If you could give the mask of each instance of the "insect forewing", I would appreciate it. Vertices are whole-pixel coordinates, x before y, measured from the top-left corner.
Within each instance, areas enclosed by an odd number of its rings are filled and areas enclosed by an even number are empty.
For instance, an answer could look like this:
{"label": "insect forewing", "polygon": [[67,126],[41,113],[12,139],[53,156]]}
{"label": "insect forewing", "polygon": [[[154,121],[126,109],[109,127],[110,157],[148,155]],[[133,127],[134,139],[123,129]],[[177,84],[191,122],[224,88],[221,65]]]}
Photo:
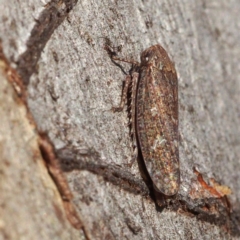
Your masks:
{"label": "insect forewing", "polygon": [[155,45],[145,50],[141,56],[141,61],[140,74],[137,88],[136,105],[136,129],[138,141],[146,167],[156,189],[166,195],[170,196],[176,194],[179,188],[180,177],[179,168],[178,134],[178,86],[177,75],[173,64],[170,60],[165,50],[159,45]]}

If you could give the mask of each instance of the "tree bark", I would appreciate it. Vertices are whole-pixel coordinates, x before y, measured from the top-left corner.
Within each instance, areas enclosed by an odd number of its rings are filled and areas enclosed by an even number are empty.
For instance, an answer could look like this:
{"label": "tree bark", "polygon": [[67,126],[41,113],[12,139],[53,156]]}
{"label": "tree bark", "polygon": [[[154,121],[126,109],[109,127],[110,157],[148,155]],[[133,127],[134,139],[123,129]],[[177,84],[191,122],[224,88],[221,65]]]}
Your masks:
{"label": "tree bark", "polygon": [[[24,104],[18,104],[4,68],[1,75],[1,118],[4,120],[1,125],[1,175],[0,236],[4,239],[45,239],[78,239],[82,237],[94,239],[240,239],[240,190],[240,150],[240,98],[239,37],[240,29],[240,1],[186,1],[103,1],[71,0],[51,1],[46,4],[39,1],[18,2],[9,0],[2,2],[0,8],[2,15],[0,29],[3,50],[11,65],[16,69],[27,89],[27,98],[29,110],[35,120],[38,131],[47,133],[55,148],[57,155],[74,197],[74,203],[86,231],[73,229],[66,219],[60,197],[47,171],[36,142],[37,135],[27,116]],[[104,47],[107,43],[112,46],[118,57],[140,62],[140,54],[144,49],[159,43],[164,47],[174,62],[178,76],[179,100],[180,162],[181,184],[179,192],[175,197],[165,198],[165,205],[161,205],[163,197],[157,195],[143,176],[140,161],[129,166],[133,154],[127,108],[122,112],[113,113],[112,107],[117,106],[121,100],[122,82],[131,67],[126,63],[119,63],[121,68],[113,63]],[[33,152],[37,152],[37,160]]]}

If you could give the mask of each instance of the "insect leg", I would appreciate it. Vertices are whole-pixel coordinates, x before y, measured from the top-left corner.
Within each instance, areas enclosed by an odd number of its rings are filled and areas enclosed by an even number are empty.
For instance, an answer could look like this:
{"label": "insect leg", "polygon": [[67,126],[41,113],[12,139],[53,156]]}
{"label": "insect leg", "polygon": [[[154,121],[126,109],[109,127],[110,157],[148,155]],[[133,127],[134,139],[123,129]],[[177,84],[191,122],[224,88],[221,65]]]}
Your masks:
{"label": "insect leg", "polygon": [[112,109],[114,112],[118,112],[123,111],[124,104],[127,102],[127,96],[130,85],[130,84],[132,81],[132,77],[129,75],[127,75],[125,82],[124,88],[122,94],[120,105],[117,107],[112,107]]}
{"label": "insect leg", "polygon": [[136,159],[137,161],[138,153],[137,143],[136,136],[136,125],[135,121],[136,117],[136,101],[137,85],[139,74],[136,72],[135,71],[132,75],[132,85],[131,102],[131,115],[130,122],[131,126],[132,142],[133,153],[132,158],[129,164],[130,168]]}

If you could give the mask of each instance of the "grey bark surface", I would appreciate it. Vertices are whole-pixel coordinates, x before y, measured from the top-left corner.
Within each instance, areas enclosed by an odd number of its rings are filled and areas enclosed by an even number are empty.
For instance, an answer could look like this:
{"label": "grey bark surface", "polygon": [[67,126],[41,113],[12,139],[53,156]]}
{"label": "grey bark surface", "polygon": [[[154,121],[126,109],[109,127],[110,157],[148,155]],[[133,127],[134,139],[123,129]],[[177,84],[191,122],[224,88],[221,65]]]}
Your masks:
{"label": "grey bark surface", "polygon": [[[170,0],[160,1],[72,1],[52,1],[47,4],[37,0],[25,1],[1,0],[0,32],[4,53],[23,78],[28,90],[28,105],[40,130],[47,132],[57,151],[62,166],[74,195],[74,202],[91,239],[240,239],[240,123],[240,56],[240,2],[236,0],[228,2],[221,0],[176,1]],[[179,80],[179,103],[181,187],[177,196],[169,206],[160,210],[156,205],[141,175],[137,161],[131,167],[127,166],[132,156],[131,138],[129,132],[127,110],[115,114],[111,109],[119,104],[121,98],[122,82],[125,76],[119,67],[113,64],[104,48],[107,38],[113,46],[123,46],[118,53],[120,57],[138,61],[141,52],[150,46],[159,43],[165,48],[175,64]],[[30,189],[29,185],[20,185],[18,178],[13,177],[15,187],[23,189],[23,198],[26,202],[13,201],[13,205],[5,208],[0,206],[0,238],[17,239],[14,234],[21,232],[22,239],[43,239],[37,232],[41,229],[44,233],[44,239],[54,239],[59,235],[61,239],[79,239],[81,233],[69,226],[58,229],[56,235],[44,221],[37,220],[28,230],[32,235],[24,235],[24,226],[29,223],[28,209],[23,209],[24,204],[34,203],[34,219],[38,219],[41,210],[51,214],[55,211],[47,208],[50,197],[41,201],[49,190],[40,189],[34,182],[35,189]],[[193,168],[197,169],[207,180],[213,178],[219,183],[230,187],[233,193],[228,197],[231,204],[231,213],[227,212],[228,204],[208,193],[193,195],[193,190],[200,191],[200,186]],[[18,146],[18,150],[27,148],[29,142],[28,137],[21,139],[26,133],[15,135],[9,130],[9,141],[23,141],[23,146]],[[2,200],[4,205],[17,194],[10,187]],[[23,215],[17,212],[15,218],[16,222],[7,217],[13,208],[22,208]],[[21,177],[21,165],[10,165],[11,172]],[[29,170],[27,176],[36,172],[34,165],[26,165]],[[120,63],[126,72],[130,69],[129,64]],[[7,110],[3,115],[10,121],[11,112]],[[1,180],[0,187],[8,183],[4,175]],[[15,151],[9,144],[3,147],[10,152]],[[39,192],[29,199],[28,191]],[[7,132],[1,131],[1,137],[6,141]],[[1,109],[6,99],[1,98]],[[5,158],[1,157],[1,167]]]}

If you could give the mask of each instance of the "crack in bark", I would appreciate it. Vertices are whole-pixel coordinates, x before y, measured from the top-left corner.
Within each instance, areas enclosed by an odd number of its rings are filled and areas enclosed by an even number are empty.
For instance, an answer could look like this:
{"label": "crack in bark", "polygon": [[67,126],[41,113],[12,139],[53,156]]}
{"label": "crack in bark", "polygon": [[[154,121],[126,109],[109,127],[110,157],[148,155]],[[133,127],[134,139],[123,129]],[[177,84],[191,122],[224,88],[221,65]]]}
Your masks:
{"label": "crack in bark", "polygon": [[[143,196],[149,196],[149,189],[143,181],[142,179],[138,179],[129,172],[119,166],[115,165],[107,165],[100,162],[99,158],[97,153],[91,150],[89,151],[87,156],[84,154],[79,154],[75,155],[71,151],[64,149],[64,151],[60,150],[57,151],[57,155],[61,165],[63,171],[68,172],[74,170],[86,170],[90,172],[101,176],[107,181],[117,186],[121,186],[121,188],[131,193],[136,194],[140,194]],[[86,157],[92,160],[84,160]]]}
{"label": "crack in bark", "polygon": [[17,70],[23,81],[26,86],[29,84],[30,78],[33,73],[37,71],[37,63],[46,44],[50,38],[53,33],[57,28],[65,19],[76,4],[78,0],[53,0],[47,4],[37,20],[35,19],[36,23],[31,32],[30,38],[28,40],[26,44],[27,48],[25,52],[20,55],[18,59],[17,64],[18,65]]}

